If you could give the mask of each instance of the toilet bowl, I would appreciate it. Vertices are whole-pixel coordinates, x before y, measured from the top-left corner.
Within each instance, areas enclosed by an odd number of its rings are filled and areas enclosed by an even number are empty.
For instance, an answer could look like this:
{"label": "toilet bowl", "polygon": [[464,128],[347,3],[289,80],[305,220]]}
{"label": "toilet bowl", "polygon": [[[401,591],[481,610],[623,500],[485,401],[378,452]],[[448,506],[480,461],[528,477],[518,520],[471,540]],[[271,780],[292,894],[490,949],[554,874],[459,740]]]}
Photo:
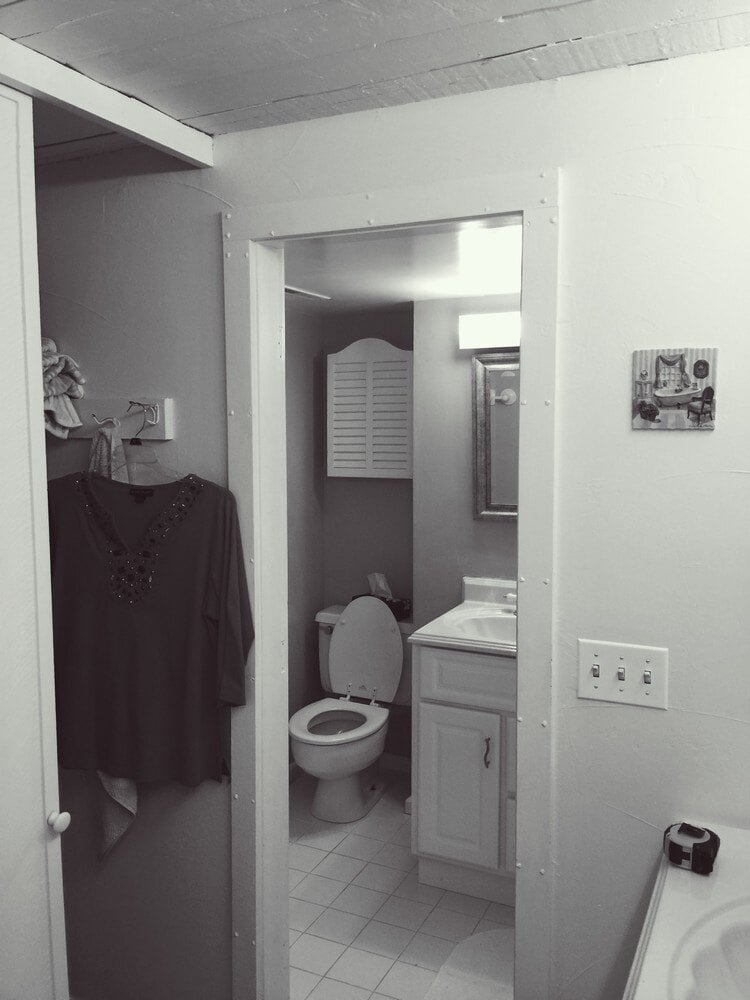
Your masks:
{"label": "toilet bowl", "polygon": [[[351,602],[344,610],[335,626],[326,652],[321,642],[321,679],[326,690],[346,697],[326,697],[297,711],[289,721],[292,756],[299,767],[318,780],[311,808],[312,814],[320,819],[340,823],[352,822],[364,816],[383,793],[382,782],[365,780],[364,774],[383,752],[389,717],[389,709],[375,702],[376,695],[388,702],[395,696],[401,674],[403,651],[401,633],[391,612],[383,602],[371,597],[361,597]],[[369,703],[350,699],[358,697],[371,697]]]}
{"label": "toilet bowl", "polygon": [[382,792],[382,782],[363,783],[360,773],[374,764],[383,752],[389,717],[389,710],[377,705],[361,704],[343,699],[325,698],[302,709],[291,718],[289,728],[294,759],[305,772],[318,779],[311,810],[314,816],[333,822],[351,822],[365,815]]}

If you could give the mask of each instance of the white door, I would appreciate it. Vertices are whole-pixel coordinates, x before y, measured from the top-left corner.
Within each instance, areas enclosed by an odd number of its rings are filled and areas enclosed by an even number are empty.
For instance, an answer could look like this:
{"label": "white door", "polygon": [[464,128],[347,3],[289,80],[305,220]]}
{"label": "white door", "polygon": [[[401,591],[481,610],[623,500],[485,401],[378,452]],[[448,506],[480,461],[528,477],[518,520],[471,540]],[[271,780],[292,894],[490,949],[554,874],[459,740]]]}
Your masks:
{"label": "white door", "polygon": [[61,1000],[68,997],[59,835],[48,826],[47,816],[59,810],[54,703],[50,585],[36,240],[32,113],[32,99],[0,85],[0,341],[2,345],[4,394],[3,425],[0,435],[0,628],[0,786],[3,792],[0,831],[0,1000]]}
{"label": "white door", "polygon": [[500,747],[501,725],[500,717],[489,712],[421,702],[419,706],[419,804],[418,853],[497,869],[499,862]]}

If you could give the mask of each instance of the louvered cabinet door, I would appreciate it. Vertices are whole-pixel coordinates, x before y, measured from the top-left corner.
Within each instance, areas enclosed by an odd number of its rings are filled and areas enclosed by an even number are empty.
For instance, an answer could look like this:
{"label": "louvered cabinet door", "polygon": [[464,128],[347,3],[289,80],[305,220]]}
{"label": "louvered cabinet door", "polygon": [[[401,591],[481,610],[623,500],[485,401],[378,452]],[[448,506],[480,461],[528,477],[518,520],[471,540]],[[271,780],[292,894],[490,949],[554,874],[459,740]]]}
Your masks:
{"label": "louvered cabinet door", "polygon": [[328,356],[328,475],[343,477],[390,478],[412,478],[412,415],[413,355],[376,338],[366,338],[351,345],[342,351]]}

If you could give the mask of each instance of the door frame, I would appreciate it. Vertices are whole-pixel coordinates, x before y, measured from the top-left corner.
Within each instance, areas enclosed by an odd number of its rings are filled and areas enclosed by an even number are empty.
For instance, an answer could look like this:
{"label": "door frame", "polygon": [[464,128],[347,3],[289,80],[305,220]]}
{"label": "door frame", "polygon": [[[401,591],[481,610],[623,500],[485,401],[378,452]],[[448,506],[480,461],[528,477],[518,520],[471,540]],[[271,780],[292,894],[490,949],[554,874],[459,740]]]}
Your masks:
{"label": "door frame", "polygon": [[[260,205],[222,213],[226,318],[229,487],[237,496],[255,617],[256,641],[250,665],[252,702],[233,719],[232,897],[234,995],[256,995],[267,1000],[284,1000],[288,995],[288,929],[287,565],[283,295],[283,250],[276,245],[281,240],[516,214],[523,215],[521,412],[519,445],[517,771],[515,996],[517,1000],[547,1000],[550,993],[554,919],[554,836],[551,705],[553,642],[555,487],[555,409],[558,272],[558,169],[545,169],[336,196]],[[522,776],[534,776],[533,787]]]}
{"label": "door frame", "polygon": [[21,761],[7,785],[4,806],[13,823],[13,839],[3,845],[7,864],[15,863],[15,884],[23,899],[7,891],[3,946],[13,964],[4,970],[3,988],[12,991],[32,988],[39,1000],[67,1000],[69,995],[64,916],[60,835],[50,830],[46,817],[60,811],[58,781],[44,417],[41,372],[41,344],[32,109],[32,98],[0,84],[0,101],[11,103],[17,133],[7,144],[7,166],[15,181],[8,191],[0,236],[4,259],[3,320],[8,330],[6,363],[19,375],[14,413],[3,435],[3,467],[9,475],[2,504],[2,550],[11,573],[0,609],[0,619],[6,627],[4,713],[0,723],[12,745],[11,764]]}

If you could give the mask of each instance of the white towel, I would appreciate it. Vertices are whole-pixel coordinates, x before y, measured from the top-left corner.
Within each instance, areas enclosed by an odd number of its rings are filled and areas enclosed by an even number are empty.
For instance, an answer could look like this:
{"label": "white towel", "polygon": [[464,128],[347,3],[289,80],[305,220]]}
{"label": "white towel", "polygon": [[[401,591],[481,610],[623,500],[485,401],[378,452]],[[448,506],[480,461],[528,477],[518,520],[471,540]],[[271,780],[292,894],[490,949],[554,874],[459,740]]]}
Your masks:
{"label": "white towel", "polygon": [[[114,777],[98,769],[97,773],[106,794],[101,807],[102,833],[99,857],[103,860],[130,827],[137,814],[138,796],[136,783],[133,779]],[[99,427],[93,437],[89,457],[89,471],[120,482],[129,482],[127,464],[125,463],[123,446],[116,427]]]}
{"label": "white towel", "polygon": [[107,426],[98,428],[92,439],[89,455],[89,471],[120,482],[129,482],[128,470],[122,441],[116,428]]}

